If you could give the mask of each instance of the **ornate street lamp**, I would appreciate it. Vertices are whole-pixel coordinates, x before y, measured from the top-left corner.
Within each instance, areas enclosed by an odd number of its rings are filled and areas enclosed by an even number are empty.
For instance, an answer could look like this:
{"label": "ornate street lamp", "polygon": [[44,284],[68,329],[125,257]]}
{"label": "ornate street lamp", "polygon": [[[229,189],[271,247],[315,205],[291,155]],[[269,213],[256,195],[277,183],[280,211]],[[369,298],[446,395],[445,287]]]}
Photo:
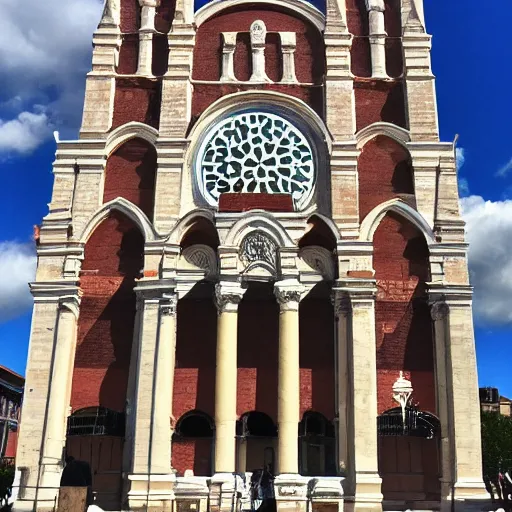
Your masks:
{"label": "ornate street lamp", "polygon": [[393,385],[393,397],[395,401],[399,404],[402,410],[403,430],[405,434],[406,408],[407,404],[412,394],[413,390],[412,384],[409,380],[405,379],[403,375],[403,371],[400,371],[400,375]]}

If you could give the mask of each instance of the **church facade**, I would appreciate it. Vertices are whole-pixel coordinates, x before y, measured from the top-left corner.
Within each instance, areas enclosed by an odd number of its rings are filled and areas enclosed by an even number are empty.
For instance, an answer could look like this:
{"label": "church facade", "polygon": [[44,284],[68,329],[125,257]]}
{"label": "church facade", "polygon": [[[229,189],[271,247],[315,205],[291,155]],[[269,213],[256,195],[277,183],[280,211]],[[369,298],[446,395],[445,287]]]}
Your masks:
{"label": "church facade", "polygon": [[300,0],[221,0],[195,9],[192,0],[107,0],[93,43],[92,70],[87,76],[83,120],[78,141],[57,141],[53,195],[39,232],[37,277],[30,287],[35,300],[17,459],[16,511],[54,510],[65,455],[90,463],[97,504],[107,510],[202,511],[254,510],[261,497],[261,475],[266,475],[266,495],[279,511],[334,510],[464,510],[485,496],[481,470],[480,422],[472,309],[463,221],[460,217],[454,144],[439,140],[434,77],[430,60],[431,36],[426,32],[422,0],[327,0],[324,11]]}

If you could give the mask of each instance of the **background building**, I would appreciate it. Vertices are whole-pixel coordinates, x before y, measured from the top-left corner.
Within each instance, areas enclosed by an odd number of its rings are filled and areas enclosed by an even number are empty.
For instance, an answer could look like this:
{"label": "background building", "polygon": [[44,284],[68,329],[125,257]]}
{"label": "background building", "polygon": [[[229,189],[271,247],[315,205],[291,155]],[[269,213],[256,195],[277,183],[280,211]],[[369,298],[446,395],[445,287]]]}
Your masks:
{"label": "background building", "polygon": [[16,453],[19,423],[22,402],[24,378],[7,368],[0,366],[0,458],[14,458]]}
{"label": "background building", "polygon": [[511,400],[508,398],[500,395],[498,388],[492,388],[488,387],[486,388],[480,388],[479,392],[480,394],[480,402],[482,411],[491,412],[498,412],[505,416],[512,416]]}
{"label": "background building", "polygon": [[328,0],[324,14],[308,3],[291,0],[228,0],[210,3],[195,12],[191,0],[108,0],[94,40],[92,71],[88,74],[80,140],[58,142],[53,196],[39,234],[37,278],[31,286],[35,301],[22,429],[17,461],[22,483],[15,511],[53,508],[65,452],[92,463],[97,502],[111,510],[169,510],[175,500],[179,510],[231,510],[237,499],[250,509],[248,474],[266,466],[275,474],[275,494],[279,510],[306,510],[307,506],[364,511],[407,508],[452,510],[452,501],[464,511],[485,495],[481,472],[480,421],[467,251],[459,209],[454,145],[439,141],[434,81],[421,0]]}

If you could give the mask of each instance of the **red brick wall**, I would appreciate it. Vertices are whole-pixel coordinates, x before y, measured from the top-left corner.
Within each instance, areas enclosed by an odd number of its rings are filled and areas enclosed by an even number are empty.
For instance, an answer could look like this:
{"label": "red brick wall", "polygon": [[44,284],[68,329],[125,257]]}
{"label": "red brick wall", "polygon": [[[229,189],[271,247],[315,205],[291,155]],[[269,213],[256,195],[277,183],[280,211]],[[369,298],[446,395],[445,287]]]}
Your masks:
{"label": "red brick wall", "polygon": [[144,78],[139,77],[135,78],[116,78],[116,87],[112,128],[116,128],[131,121],[135,121],[147,124],[155,128],[159,128],[161,91],[161,82],[157,82]]}
{"label": "red brick wall", "polygon": [[119,60],[116,72],[121,75],[132,75],[136,73],[138,66],[139,44],[139,36],[137,32],[133,34],[124,34],[122,37],[122,42],[119,54]]}
{"label": "red brick wall", "polygon": [[114,212],[95,230],[86,245],[80,283],[83,293],[78,328],[77,347],[74,366],[71,402],[72,409],[76,410],[91,406],[102,406],[119,411],[124,410],[134,327],[135,311],[134,279],[143,265],[143,238],[139,231],[124,215]]}
{"label": "red brick wall", "polygon": [[332,304],[327,300],[304,299],[300,305],[300,396],[301,418],[305,411],[311,410],[321,413],[329,420],[333,420],[335,415],[335,386],[334,363],[334,318]]}
{"label": "red brick wall", "polygon": [[414,389],[413,400],[421,409],[435,413],[433,328],[426,296],[426,283],[429,279],[428,248],[422,234],[407,221],[391,213],[385,216],[374,235],[374,266],[378,289],[376,305],[377,374],[378,382],[378,409],[380,413],[397,405],[392,398],[392,385],[399,375],[399,370],[404,370],[411,381]]}
{"label": "red brick wall", "polygon": [[402,75],[403,71],[403,60],[401,36],[402,31],[401,26],[401,8],[399,0],[385,0],[385,26],[388,37],[386,41],[386,58],[387,72],[390,77],[398,77]]}
{"label": "red brick wall", "polygon": [[121,0],[121,24],[120,28],[122,33],[132,33],[137,31],[140,26],[140,11],[141,13],[140,5],[138,0]]}
{"label": "red brick wall", "polygon": [[269,288],[265,296],[257,296],[254,290],[250,288],[239,306],[238,339],[238,376],[237,399],[237,412],[238,416],[251,411],[257,411],[265,413],[277,424],[277,396],[279,325],[279,308]]}
{"label": "red brick wall", "polygon": [[165,34],[169,32],[174,16],[176,4],[176,0],[161,0],[160,6],[156,8],[155,25],[156,30]]}
{"label": "red brick wall", "polygon": [[173,406],[173,416],[177,420],[187,412],[196,409],[206,413],[213,417],[214,411],[215,369],[216,359],[217,313],[212,300],[208,299],[195,300],[191,299],[183,299],[178,302],[177,325],[176,365],[174,381]]}
{"label": "red brick wall", "polygon": [[409,200],[414,193],[413,174],[408,151],[401,145],[391,138],[384,136],[377,136],[364,146],[358,160],[359,192],[359,200],[360,220],[363,220],[374,207],[392,198],[399,197]]}
{"label": "red brick wall", "polygon": [[227,95],[256,89],[261,90],[278,92],[300,99],[310,106],[319,116],[323,118],[323,87],[306,87],[295,85],[266,84],[255,87],[250,85],[229,85],[225,84],[219,85],[213,85],[195,84],[192,107],[192,124],[196,121],[206,108],[219,99]]}
{"label": "red brick wall", "polygon": [[406,113],[404,89],[402,81],[396,82],[370,81],[362,82],[356,80],[355,84],[356,124],[358,131],[367,126],[375,122],[384,121],[406,128]]}
{"label": "red brick wall", "polygon": [[348,31],[354,35],[351,52],[351,59],[352,73],[358,77],[370,77],[372,73],[370,46],[368,37],[369,31],[369,27],[368,14],[366,9],[364,0],[346,0]]}
{"label": "red brick wall", "polygon": [[[266,73],[273,80],[279,80],[282,75],[281,51],[277,34],[271,32],[286,31],[295,32],[297,37],[297,48],[295,53],[296,75],[299,82],[321,85],[325,69],[325,55],[323,41],[320,33],[308,22],[272,7],[246,7],[242,12],[238,9],[227,10],[202,24],[198,29],[194,54],[193,78],[197,80],[219,81],[221,74],[222,40],[221,32],[230,31],[249,32],[251,23],[258,19],[263,20],[268,30],[266,45]],[[269,89],[302,98],[322,116],[323,93],[321,88],[279,85],[265,86],[212,86],[196,85],[194,89],[193,105],[193,114],[198,116],[213,102],[224,95],[242,90],[255,89]],[[248,34],[239,34],[234,59],[235,76],[240,80],[248,80],[251,74],[252,61]]]}
{"label": "red brick wall", "polygon": [[147,215],[150,220],[153,218],[155,177],[157,162],[156,150],[150,143],[142,139],[136,138],[127,141],[108,158],[105,172],[104,203],[119,197],[123,197],[136,205]]}
{"label": "red brick wall", "polygon": [[212,469],[212,440],[200,438],[194,439],[181,439],[175,436],[172,443],[172,467],[177,471],[179,476],[183,476],[184,472],[189,469],[193,470],[195,476],[210,476]]}

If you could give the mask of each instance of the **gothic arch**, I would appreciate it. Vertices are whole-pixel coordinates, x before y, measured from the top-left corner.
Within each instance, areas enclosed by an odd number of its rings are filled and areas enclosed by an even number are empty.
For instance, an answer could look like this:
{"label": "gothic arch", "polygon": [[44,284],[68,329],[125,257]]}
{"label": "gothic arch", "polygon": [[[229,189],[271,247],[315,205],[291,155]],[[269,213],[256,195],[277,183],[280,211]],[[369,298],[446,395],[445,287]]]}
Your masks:
{"label": "gothic arch", "polygon": [[[190,131],[189,138],[193,141],[188,152],[190,160],[195,151],[198,141],[210,125],[218,119],[230,114],[241,110],[241,106],[245,109],[265,106],[272,107],[294,118],[298,118],[313,131],[317,138],[323,141],[327,146],[328,152],[331,153],[332,138],[324,122],[314,110],[303,101],[295,97],[273,91],[255,90],[234,93],[226,95],[211,104],[203,113],[198,121]],[[232,0],[223,0],[223,5]],[[218,5],[214,2],[206,5]]]}
{"label": "gothic arch", "polygon": [[362,129],[356,134],[357,148],[361,149],[371,140],[377,136],[380,135],[386,136],[396,141],[408,150],[407,143],[411,141],[410,132],[407,130],[391,123],[385,122],[376,122]]}
{"label": "gothic arch", "polygon": [[[309,21],[322,34],[325,27],[325,16],[316,8],[312,5],[306,2],[295,2],[292,0],[274,0],[272,4],[299,15]],[[222,2],[209,2],[195,13],[195,23],[197,27],[209,19],[218,14],[223,10],[233,7],[243,6],[248,4],[252,5],[257,4],[268,4],[268,0],[225,0]]]}
{"label": "gothic arch", "polygon": [[225,241],[225,245],[238,247],[247,234],[253,231],[258,231],[262,232],[268,236],[280,247],[296,247],[286,231],[283,227],[273,216],[266,212],[260,211],[252,211],[237,221],[229,231]]}
{"label": "gothic arch", "polygon": [[158,130],[146,124],[133,121],[120,126],[107,135],[105,147],[105,155],[107,158],[123,144],[129,140],[135,138],[140,138],[155,146],[158,138]]}
{"label": "gothic arch", "polygon": [[215,218],[213,213],[211,210],[203,209],[195,209],[181,218],[171,231],[167,240],[167,243],[179,245],[192,225],[199,220],[204,220],[210,223],[215,230]]}
{"label": "gothic arch", "polygon": [[436,243],[434,234],[427,222],[416,210],[400,199],[392,199],[374,208],[364,219],[361,224],[359,240],[363,242],[372,242],[374,234],[384,216],[389,212],[394,212],[403,217],[413,224],[424,236],[429,246]]}
{"label": "gothic arch", "polygon": [[147,242],[156,240],[157,236],[149,219],[137,206],[123,198],[119,197],[102,205],[90,219],[78,238],[80,242],[85,244],[98,225],[114,210],[123,213],[138,226],[144,236],[145,241]]}

